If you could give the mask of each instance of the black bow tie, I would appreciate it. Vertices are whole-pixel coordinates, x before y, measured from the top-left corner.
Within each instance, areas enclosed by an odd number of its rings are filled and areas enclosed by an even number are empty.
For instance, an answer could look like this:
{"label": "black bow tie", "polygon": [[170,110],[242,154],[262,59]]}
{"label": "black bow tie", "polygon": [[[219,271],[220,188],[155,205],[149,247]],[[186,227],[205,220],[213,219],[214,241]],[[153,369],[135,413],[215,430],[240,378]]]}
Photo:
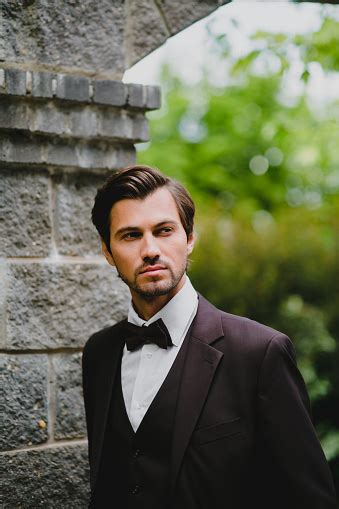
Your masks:
{"label": "black bow tie", "polygon": [[148,326],[138,326],[129,322],[125,322],[123,325],[123,332],[125,335],[127,350],[132,351],[147,343],[152,343],[156,344],[161,348],[167,349],[168,346],[173,346],[170,335],[167,328],[162,319],[159,319]]}

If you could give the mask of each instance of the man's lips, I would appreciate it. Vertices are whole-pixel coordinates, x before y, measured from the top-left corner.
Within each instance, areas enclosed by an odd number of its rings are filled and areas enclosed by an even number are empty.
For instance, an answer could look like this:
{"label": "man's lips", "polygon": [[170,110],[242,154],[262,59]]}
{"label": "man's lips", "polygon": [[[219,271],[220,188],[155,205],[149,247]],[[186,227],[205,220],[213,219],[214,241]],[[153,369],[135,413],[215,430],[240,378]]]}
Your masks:
{"label": "man's lips", "polygon": [[151,265],[153,266],[148,266],[140,272],[141,274],[150,273],[155,273],[166,269],[166,267],[161,265]]}

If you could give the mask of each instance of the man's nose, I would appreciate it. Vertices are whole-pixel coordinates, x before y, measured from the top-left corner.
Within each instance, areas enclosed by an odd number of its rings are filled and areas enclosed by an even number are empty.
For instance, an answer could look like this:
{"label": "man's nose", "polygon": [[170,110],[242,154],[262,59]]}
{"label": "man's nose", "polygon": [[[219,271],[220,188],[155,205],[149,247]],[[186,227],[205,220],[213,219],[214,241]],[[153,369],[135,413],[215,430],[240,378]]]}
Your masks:
{"label": "man's nose", "polygon": [[152,234],[148,235],[144,235],[142,242],[141,251],[141,255],[142,259],[151,258],[158,258],[160,255],[160,250],[158,245],[157,240]]}

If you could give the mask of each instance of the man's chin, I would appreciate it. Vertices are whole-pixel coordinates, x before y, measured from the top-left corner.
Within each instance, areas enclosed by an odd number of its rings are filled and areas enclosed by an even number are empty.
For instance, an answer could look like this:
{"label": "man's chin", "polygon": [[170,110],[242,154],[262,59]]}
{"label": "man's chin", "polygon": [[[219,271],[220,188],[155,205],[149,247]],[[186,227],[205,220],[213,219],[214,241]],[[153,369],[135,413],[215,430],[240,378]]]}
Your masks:
{"label": "man's chin", "polygon": [[159,274],[152,276],[144,276],[140,274],[141,278],[137,276],[133,282],[130,281],[118,271],[119,276],[129,288],[132,293],[134,292],[141,297],[147,299],[152,299],[158,297],[177,293],[176,289],[182,279],[185,272],[184,270],[178,278],[174,276],[171,271],[164,271],[164,274]]}
{"label": "man's chin", "polygon": [[147,298],[151,298],[159,296],[167,295],[169,293],[173,290],[173,286],[172,282],[164,281],[157,280],[157,281],[148,282],[143,284],[136,285],[133,289],[141,296]]}

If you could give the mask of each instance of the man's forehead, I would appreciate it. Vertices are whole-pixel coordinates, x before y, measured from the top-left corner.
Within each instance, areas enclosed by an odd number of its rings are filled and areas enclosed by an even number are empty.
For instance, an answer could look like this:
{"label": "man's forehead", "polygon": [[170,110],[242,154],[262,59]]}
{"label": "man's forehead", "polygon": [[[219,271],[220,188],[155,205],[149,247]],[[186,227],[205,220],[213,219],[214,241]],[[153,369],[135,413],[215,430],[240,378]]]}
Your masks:
{"label": "man's forehead", "polygon": [[180,222],[179,213],[174,199],[170,192],[165,188],[161,188],[143,198],[129,198],[120,200],[114,204],[111,210],[110,215],[111,224],[123,223],[127,224],[132,221],[135,224],[148,220],[155,224],[160,223],[173,221],[174,222]]}

